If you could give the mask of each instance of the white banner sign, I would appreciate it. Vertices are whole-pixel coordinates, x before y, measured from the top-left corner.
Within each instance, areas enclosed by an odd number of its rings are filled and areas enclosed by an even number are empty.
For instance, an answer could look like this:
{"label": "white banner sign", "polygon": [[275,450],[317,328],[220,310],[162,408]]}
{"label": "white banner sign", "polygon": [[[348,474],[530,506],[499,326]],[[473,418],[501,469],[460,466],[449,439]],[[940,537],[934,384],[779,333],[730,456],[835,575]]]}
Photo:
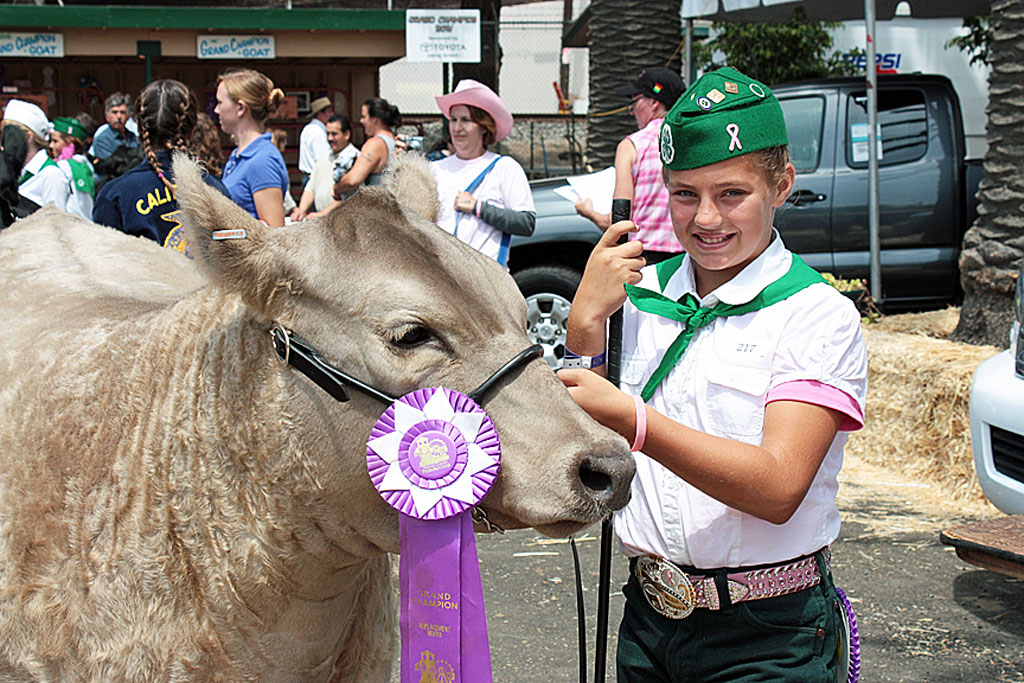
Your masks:
{"label": "white banner sign", "polygon": [[406,59],[411,62],[461,62],[476,63],[480,61],[480,10],[457,10],[408,9],[406,13]]}
{"label": "white banner sign", "polygon": [[0,57],[65,57],[63,35],[59,33],[0,33]]}
{"label": "white banner sign", "polygon": [[198,35],[197,40],[197,58],[202,59],[231,59],[235,60],[252,59],[276,59],[275,41],[273,36],[259,35]]}

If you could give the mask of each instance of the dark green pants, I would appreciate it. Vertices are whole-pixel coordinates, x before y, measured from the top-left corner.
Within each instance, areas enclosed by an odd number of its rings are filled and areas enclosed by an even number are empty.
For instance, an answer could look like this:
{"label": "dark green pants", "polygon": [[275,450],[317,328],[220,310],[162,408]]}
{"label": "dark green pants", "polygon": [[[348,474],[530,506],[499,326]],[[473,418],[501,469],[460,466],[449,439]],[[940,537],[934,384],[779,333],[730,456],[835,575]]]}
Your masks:
{"label": "dark green pants", "polygon": [[[647,603],[633,571],[623,590],[627,601],[618,635],[617,683],[764,682],[792,681],[803,683],[832,683],[836,680],[837,652],[840,627],[837,596],[830,575],[818,586],[788,595],[730,605],[727,590],[718,590],[723,610],[696,609],[685,619],[673,620],[660,615]],[[819,553],[819,565],[824,567]]]}

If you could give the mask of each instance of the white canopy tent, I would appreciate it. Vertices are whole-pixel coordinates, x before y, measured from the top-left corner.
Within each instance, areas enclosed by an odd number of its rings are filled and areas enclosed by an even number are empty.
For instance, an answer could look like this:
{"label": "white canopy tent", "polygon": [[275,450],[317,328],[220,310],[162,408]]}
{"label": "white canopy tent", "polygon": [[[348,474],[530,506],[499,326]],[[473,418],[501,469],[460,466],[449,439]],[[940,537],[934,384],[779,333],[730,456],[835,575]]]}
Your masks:
{"label": "white canopy tent", "polygon": [[[681,16],[686,24],[689,37],[693,19],[729,22],[784,22],[790,19],[797,8],[802,9],[809,19],[817,21],[865,20],[865,49],[868,65],[875,64],[875,18],[890,19],[897,15],[917,18],[964,17],[989,14],[991,10],[991,0],[863,0],[863,6],[853,0],[682,0]],[[868,144],[869,158],[869,203],[870,293],[877,302],[882,300],[879,230],[878,154],[876,145]],[[867,69],[867,111],[869,131],[877,130],[877,73],[875,69]],[[691,74],[690,50],[687,49],[685,74]]]}

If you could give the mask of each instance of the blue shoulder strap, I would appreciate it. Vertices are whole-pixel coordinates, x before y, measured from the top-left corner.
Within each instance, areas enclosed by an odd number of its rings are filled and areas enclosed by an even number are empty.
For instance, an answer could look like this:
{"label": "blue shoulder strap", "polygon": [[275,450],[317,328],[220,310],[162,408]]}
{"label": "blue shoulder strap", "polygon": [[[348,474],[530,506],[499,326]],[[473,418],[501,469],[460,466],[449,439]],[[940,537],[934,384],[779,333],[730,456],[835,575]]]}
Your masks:
{"label": "blue shoulder strap", "polygon": [[[487,175],[502,157],[501,155],[498,155],[480,174],[471,181],[464,191],[472,193],[482,182]],[[456,210],[455,223],[455,230],[454,235],[458,237],[458,225],[462,215],[462,212]]]}
{"label": "blue shoulder strap", "polygon": [[497,262],[502,266],[507,266],[511,236],[509,233],[502,233],[501,242]]}
{"label": "blue shoulder strap", "polygon": [[498,155],[465,189],[466,192],[471,192],[479,186],[487,175],[502,157],[501,155]]}

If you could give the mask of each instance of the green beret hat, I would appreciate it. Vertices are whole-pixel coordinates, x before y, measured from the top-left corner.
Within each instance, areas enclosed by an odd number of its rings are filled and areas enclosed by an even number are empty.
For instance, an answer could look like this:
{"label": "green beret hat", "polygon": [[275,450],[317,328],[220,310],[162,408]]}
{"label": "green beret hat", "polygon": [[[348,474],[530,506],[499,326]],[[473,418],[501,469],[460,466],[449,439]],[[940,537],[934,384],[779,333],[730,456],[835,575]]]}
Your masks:
{"label": "green beret hat", "polygon": [[725,67],[704,75],[686,90],[667,114],[661,127],[660,154],[664,168],[671,170],[693,169],[759,150],[789,144],[781,105],[768,87],[730,67]]}
{"label": "green beret hat", "polygon": [[69,117],[58,117],[53,120],[54,131],[77,138],[83,141],[88,137],[85,127],[77,119]]}

